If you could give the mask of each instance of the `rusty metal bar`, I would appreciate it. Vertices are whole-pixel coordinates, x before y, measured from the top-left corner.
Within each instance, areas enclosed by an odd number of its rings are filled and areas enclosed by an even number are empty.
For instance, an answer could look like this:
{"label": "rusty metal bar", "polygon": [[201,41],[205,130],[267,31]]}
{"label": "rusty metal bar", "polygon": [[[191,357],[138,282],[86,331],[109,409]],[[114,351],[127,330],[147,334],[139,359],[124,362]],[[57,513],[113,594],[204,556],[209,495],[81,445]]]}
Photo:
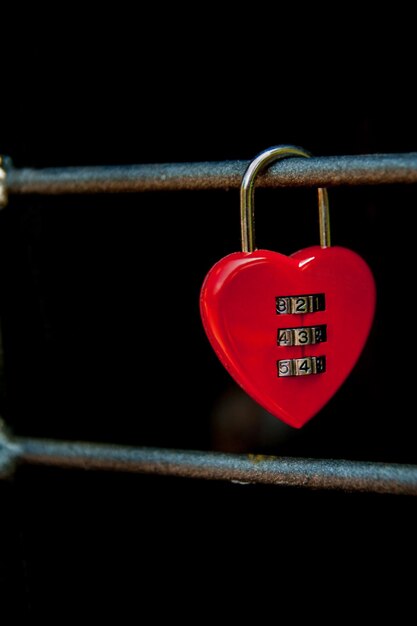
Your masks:
{"label": "rusty metal bar", "polygon": [[[50,168],[42,169],[15,169],[12,165],[5,166],[7,177],[6,187],[9,194],[66,194],[189,190],[238,189],[249,161],[225,161],[221,162],[179,163],[112,166]],[[284,160],[270,167],[257,181],[258,187],[290,187],[391,184],[396,183],[417,183],[417,152],[407,154],[383,154],[347,156],[314,157],[310,159],[294,158]]]}
{"label": "rusty metal bar", "polygon": [[89,470],[105,470],[215,480],[328,490],[339,490],[351,492],[386,493],[408,495],[417,495],[417,467],[408,465],[361,462],[356,461],[288,458],[257,455],[236,455],[219,453],[133,447],[24,438],[9,438],[4,435],[0,439],[0,477],[5,478],[12,475],[17,465],[21,463],[48,466]]}

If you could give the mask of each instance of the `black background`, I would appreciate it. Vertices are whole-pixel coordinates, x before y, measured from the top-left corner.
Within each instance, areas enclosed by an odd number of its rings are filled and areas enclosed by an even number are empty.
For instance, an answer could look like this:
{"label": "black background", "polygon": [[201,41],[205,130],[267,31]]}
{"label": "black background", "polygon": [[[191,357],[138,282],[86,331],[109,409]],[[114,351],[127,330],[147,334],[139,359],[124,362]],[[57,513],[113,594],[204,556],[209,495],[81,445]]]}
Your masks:
{"label": "black background", "polygon": [[[374,272],[378,291],[377,317],[366,348],[352,375],[320,414],[300,431],[288,428],[256,407],[238,390],[215,357],[202,330],[198,308],[199,291],[206,272],[222,256],[239,248],[238,192],[188,192],[106,196],[14,197],[0,217],[0,307],[4,352],[3,417],[15,434],[33,436],[182,448],[415,463],[415,344],[413,318],[415,232],[410,224],[417,201],[414,185],[360,188],[338,188],[330,191],[333,242],[361,253]],[[219,48],[212,42],[160,33],[143,41],[144,24],[134,39],[122,36],[97,42],[35,37],[12,48],[5,71],[1,113],[0,152],[11,156],[16,167],[250,159],[264,148],[281,143],[300,145],[318,155],[416,151],[417,137],[413,99],[386,65],[378,78],[373,63],[339,67],[337,73],[304,57],[302,65],[283,63],[282,50],[271,49],[268,67],[245,40],[244,50]],[[123,610],[188,614],[191,594],[207,609],[230,589],[243,590],[248,579],[273,599],[269,577],[254,576],[268,564],[283,564],[276,578],[303,581],[305,562],[318,563],[326,551],[329,566],[362,562],[359,539],[373,565],[383,553],[410,553],[415,507],[412,499],[317,493],[249,486],[21,468],[13,482],[1,485],[5,543],[0,574],[6,600],[19,616]],[[257,192],[257,235],[260,246],[288,253],[319,241],[313,190],[278,190]],[[397,108],[386,101],[395,86]],[[394,515],[397,526],[387,526]]]}

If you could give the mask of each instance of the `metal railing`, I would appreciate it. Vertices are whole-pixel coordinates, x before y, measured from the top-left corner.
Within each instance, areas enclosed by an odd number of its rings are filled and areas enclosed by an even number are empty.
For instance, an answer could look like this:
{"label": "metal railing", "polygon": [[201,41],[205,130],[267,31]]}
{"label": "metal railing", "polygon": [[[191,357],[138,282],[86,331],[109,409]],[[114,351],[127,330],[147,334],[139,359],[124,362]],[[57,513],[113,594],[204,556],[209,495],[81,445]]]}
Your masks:
{"label": "metal railing", "polygon": [[410,495],[417,495],[417,467],[406,465],[363,462],[339,460],[290,458],[250,454],[242,455],[207,452],[134,447],[26,438],[9,438],[4,431],[0,436],[0,478],[9,477],[20,463],[88,470],[105,470],[226,481],[318,489]]}
{"label": "metal railing", "polygon": [[[106,470],[167,475],[183,477],[322,489],[417,495],[417,466],[340,460],[287,458],[257,455],[237,455],[206,452],[185,451],[45,440],[9,436],[4,428],[0,430],[0,478],[9,478],[21,463],[93,470]],[[3,169],[0,168],[0,204],[6,205],[8,194],[64,194],[223,189],[238,188],[248,162],[241,161],[93,167],[51,168],[40,170],[16,169],[5,159]],[[364,185],[399,183],[417,183],[417,153],[404,154],[327,157],[315,157],[307,160],[294,158],[276,164],[259,177],[258,187]]]}
{"label": "metal railing", "polygon": [[[37,170],[31,169],[14,169],[10,161],[4,160],[7,180],[7,190],[9,194],[67,194],[129,192],[227,189],[238,188],[249,161],[204,162],[114,166],[51,168]],[[417,182],[417,152],[407,154],[391,154],[327,157],[314,157],[309,159],[293,158],[284,160],[272,166],[257,179],[257,187],[286,187],[360,185],[369,185]]]}

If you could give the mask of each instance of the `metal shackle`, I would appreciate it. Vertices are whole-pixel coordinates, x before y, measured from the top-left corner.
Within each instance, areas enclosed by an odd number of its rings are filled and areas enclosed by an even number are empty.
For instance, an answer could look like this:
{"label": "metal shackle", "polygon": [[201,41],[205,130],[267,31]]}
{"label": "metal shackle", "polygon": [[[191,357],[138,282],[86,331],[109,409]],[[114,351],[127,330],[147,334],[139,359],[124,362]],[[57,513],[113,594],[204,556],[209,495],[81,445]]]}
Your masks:
{"label": "metal shackle", "polygon": [[[241,230],[242,252],[252,252],[256,249],[255,244],[254,211],[254,189],[255,177],[270,164],[279,159],[290,157],[304,157],[308,158],[313,155],[301,148],[289,145],[282,145],[269,148],[259,154],[248,166],[243,177],[240,190]],[[323,248],[330,247],[330,230],[329,207],[327,188],[319,187],[318,192],[320,235],[320,246]]]}

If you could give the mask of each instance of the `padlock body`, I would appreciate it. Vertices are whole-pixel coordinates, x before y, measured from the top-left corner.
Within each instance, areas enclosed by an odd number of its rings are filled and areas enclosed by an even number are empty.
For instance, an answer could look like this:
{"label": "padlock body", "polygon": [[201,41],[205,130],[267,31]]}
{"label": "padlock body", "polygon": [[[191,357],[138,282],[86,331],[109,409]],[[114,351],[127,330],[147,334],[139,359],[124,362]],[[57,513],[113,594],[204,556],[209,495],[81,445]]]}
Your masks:
{"label": "padlock body", "polygon": [[338,389],[353,368],[363,348],[371,326],[375,308],[375,284],[370,270],[362,258],[350,250],[336,246],[327,248],[313,246],[289,256],[266,250],[259,250],[249,253],[238,252],[223,258],[210,270],[202,287],[200,303],[202,319],[208,337],[219,359],[239,385],[268,411],[294,427],[300,427],[316,414]]}

